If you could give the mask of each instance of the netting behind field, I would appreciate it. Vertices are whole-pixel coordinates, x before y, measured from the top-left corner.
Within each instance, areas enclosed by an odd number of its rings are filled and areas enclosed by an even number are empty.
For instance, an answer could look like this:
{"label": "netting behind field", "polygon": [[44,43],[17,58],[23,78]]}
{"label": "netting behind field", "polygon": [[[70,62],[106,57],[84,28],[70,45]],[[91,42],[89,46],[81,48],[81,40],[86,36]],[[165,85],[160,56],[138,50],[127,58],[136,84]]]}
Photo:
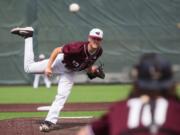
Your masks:
{"label": "netting behind field", "polygon": [[[179,65],[180,61],[179,59],[180,55],[180,29],[177,28],[177,25],[180,21],[180,0],[74,0],[6,0],[2,0],[0,3],[0,34],[1,32],[0,41],[0,84],[24,84],[32,82],[32,75],[27,75],[23,69],[23,46],[24,42],[22,39],[12,35],[9,32],[10,29],[17,26],[31,26],[35,27],[34,50],[37,58],[39,53],[45,53],[47,57],[48,57],[52,50],[56,47],[72,41],[87,40],[87,36],[90,29],[98,27],[104,30],[104,37],[103,44],[104,52],[101,58],[105,66],[105,70],[108,74],[106,79],[102,82],[129,82],[128,73],[132,65],[136,62],[138,57],[143,53],[148,52],[156,52],[161,54],[171,60],[174,64]],[[69,4],[76,1],[80,6],[80,11],[75,13],[69,12]],[[180,75],[177,71],[176,77],[180,80]],[[78,80],[81,76],[77,76],[76,81],[82,81],[82,79]],[[88,79],[83,75],[85,83]],[[102,81],[100,80],[94,80],[95,82]]]}

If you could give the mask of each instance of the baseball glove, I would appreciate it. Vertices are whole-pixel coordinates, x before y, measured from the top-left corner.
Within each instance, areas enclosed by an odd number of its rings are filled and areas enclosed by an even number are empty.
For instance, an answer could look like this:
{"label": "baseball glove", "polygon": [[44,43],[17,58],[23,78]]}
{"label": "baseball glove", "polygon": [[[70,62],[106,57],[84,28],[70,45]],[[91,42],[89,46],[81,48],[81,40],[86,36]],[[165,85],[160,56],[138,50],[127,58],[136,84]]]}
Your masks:
{"label": "baseball glove", "polygon": [[100,64],[100,66],[98,66],[94,72],[87,72],[87,74],[88,78],[92,80],[93,79],[97,77],[103,79],[105,78],[105,74],[103,68],[103,64]]}

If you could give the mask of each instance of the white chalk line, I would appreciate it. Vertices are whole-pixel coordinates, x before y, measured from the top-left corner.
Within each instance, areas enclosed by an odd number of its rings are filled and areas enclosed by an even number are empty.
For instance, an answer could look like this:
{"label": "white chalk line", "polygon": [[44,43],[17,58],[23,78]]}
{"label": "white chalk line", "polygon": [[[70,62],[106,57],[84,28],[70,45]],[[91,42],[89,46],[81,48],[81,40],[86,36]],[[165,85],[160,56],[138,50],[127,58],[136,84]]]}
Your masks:
{"label": "white chalk line", "polygon": [[[82,119],[83,118],[84,119],[93,118],[93,116],[78,116],[70,117],[66,116],[68,117],[60,117],[62,120],[62,118],[65,119]],[[50,107],[51,106],[41,106],[36,109],[39,111],[49,111]]]}

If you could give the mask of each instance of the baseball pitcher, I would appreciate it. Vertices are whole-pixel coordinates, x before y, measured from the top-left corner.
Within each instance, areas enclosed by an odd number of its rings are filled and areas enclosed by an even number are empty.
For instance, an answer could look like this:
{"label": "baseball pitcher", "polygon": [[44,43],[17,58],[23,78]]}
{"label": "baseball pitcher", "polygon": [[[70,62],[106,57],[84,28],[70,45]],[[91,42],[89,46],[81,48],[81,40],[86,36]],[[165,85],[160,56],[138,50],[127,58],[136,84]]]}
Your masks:
{"label": "baseball pitcher", "polygon": [[33,42],[33,34],[34,30],[32,27],[28,27],[20,28],[18,27],[11,30],[11,33],[14,34],[18,35],[24,38],[25,39],[24,60],[24,68],[25,72],[30,73],[40,73],[44,74],[44,72],[47,76],[51,76],[53,74],[60,74],[60,78],[58,84],[58,89],[57,94],[44,121],[41,123],[40,127],[40,131],[47,132],[51,130],[57,122],[58,120],[59,114],[63,107],[71,91],[71,89],[74,83],[74,73],[80,71],[84,70],[89,74],[93,75],[94,76],[89,79],[93,79],[95,75],[95,77],[99,77],[103,79],[104,79],[105,75],[104,74],[103,69],[93,65],[100,56],[102,55],[103,51],[101,45],[103,37],[103,32],[101,29],[97,28],[92,29],[89,33],[87,41],[72,42],[72,43],[65,44],[60,47],[55,48],[51,54],[49,59],[44,59],[46,60],[36,62],[34,61]]}

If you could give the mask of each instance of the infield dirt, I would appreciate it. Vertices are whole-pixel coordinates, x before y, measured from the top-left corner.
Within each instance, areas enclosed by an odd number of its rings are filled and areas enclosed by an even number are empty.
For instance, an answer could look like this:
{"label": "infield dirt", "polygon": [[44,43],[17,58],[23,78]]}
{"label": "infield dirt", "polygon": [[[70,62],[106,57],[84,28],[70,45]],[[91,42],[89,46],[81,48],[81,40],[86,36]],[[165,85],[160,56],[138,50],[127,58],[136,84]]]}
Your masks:
{"label": "infield dirt", "polygon": [[[96,119],[93,118],[62,118],[59,120],[55,129],[47,133],[41,132],[39,130],[39,126],[40,122],[44,120],[43,118],[17,118],[13,119],[5,120],[0,120],[0,135],[75,135],[76,132],[83,126]],[[71,103],[65,104],[63,111],[94,111],[107,110],[109,107],[111,103],[107,103],[101,102],[103,103]],[[37,107],[41,106],[45,106],[48,104],[0,104],[0,112],[35,112],[37,111]]]}

